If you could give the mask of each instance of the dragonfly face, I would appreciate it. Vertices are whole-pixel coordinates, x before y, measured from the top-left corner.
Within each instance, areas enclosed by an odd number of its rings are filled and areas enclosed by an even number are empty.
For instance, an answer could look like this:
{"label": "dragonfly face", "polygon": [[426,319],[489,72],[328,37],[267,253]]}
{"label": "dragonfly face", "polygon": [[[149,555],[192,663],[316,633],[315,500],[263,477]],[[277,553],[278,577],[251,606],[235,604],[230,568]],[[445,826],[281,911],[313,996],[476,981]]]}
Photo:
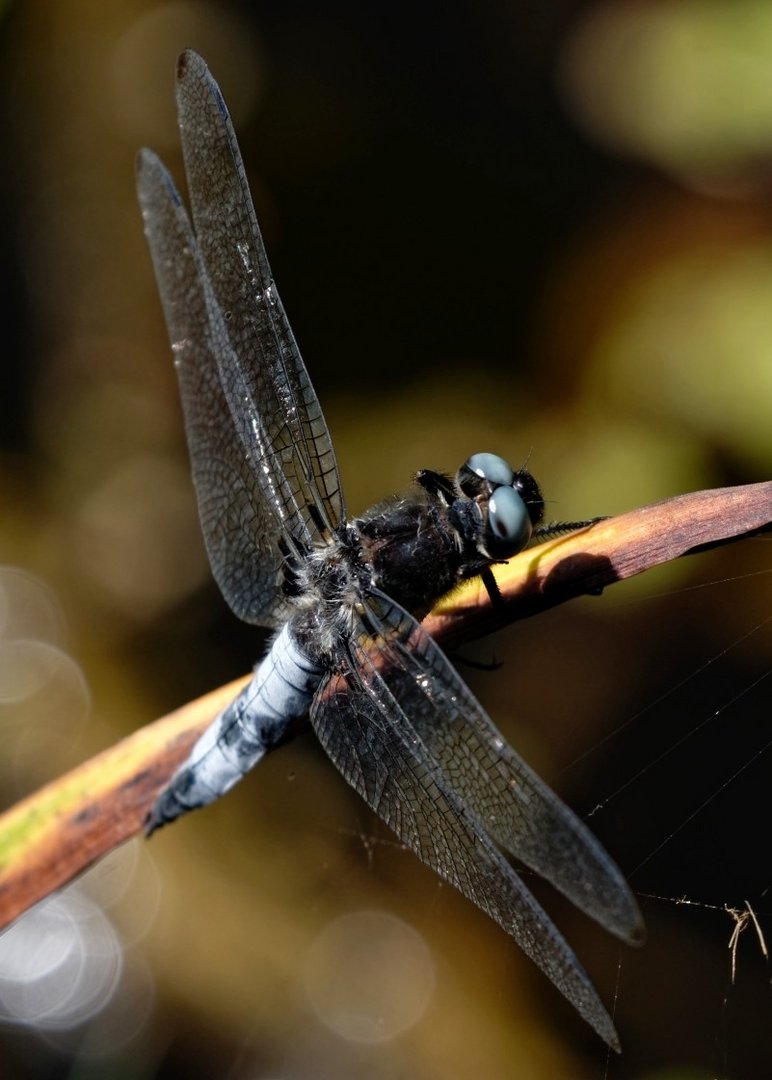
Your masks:
{"label": "dragonfly face", "polygon": [[503,854],[501,848],[546,879],[598,922],[625,941],[641,939],[639,909],[618,869],[585,827],[511,748],[417,619],[456,582],[481,573],[526,545],[543,514],[543,501],[534,478],[490,453],[473,454],[453,479],[424,469],[412,491],[374,507],[358,519],[347,520],[331,438],[271,276],[227,107],[202,58],[186,51],[178,63],[177,100],[193,223],[167,171],[155,155],[143,150],[138,161],[138,192],[178,374],[201,522],[212,570],[227,602],[238,617],[279,631],[250,684],[207,730],[150,813],[149,831],[224,794],[306,713],[326,753],[353,787],[419,857],[502,926],[611,1046],[619,1047],[611,1020],[573,952]]}

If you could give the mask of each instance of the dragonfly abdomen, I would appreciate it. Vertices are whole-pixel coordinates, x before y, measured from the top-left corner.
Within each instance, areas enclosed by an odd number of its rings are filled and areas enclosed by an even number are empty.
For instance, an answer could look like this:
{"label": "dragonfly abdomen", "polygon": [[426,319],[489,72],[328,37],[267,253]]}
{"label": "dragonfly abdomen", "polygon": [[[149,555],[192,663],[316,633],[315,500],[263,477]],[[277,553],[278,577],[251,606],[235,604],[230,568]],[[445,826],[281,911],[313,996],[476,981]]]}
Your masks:
{"label": "dragonfly abdomen", "polygon": [[269,652],[257,668],[251,681],[209,726],[194,746],[189,757],[156,802],[148,819],[147,834],[185,813],[214,801],[229,790],[271,749],[284,738],[293,723],[306,715],[312,698],[324,671],[311,661],[298,644],[291,624],[286,624],[274,640]]}

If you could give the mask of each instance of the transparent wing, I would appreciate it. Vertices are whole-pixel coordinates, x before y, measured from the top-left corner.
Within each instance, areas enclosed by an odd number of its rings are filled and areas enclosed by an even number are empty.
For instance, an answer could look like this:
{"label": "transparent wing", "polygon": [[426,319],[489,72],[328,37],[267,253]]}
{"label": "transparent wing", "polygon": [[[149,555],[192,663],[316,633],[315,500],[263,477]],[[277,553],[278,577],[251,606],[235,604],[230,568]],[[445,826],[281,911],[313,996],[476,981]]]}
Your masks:
{"label": "transparent wing", "polygon": [[239,617],[251,623],[276,626],[283,618],[283,604],[277,591],[283,560],[276,543],[277,526],[274,514],[261,489],[254,462],[237,435],[229,406],[222,389],[217,358],[231,348],[224,319],[212,292],[184,206],[166,169],[155,155],[145,149],[138,158],[137,187],[181,389],[187,437],[202,529],[212,571],[226,601]]}
{"label": "transparent wing", "polygon": [[643,923],[639,908],[622,874],[587,827],[532,770],[503,737],[436,643],[408,613],[381,594],[377,602],[378,625],[385,638],[381,647],[382,683],[399,703],[428,754],[450,780],[457,795],[496,843],[558,889],[577,907],[621,939],[634,944],[643,940]]}
{"label": "transparent wing", "polygon": [[[577,843],[576,819],[517,758],[516,775],[524,784],[519,794],[501,782],[493,763],[502,756],[492,746],[487,761],[473,739],[455,755],[437,743],[429,729],[432,716],[439,729],[450,722],[449,741],[463,741],[475,722],[464,723],[459,713],[469,705],[483,717],[482,710],[435,645],[410,615],[385,597],[374,599],[375,608],[342,649],[335,672],[320,686],[311,709],[311,721],[326,752],[350,784],[418,857],[505,929],[610,1046],[619,1047],[609,1015],[572,950],[492,840],[497,824],[480,813],[488,802],[477,790],[494,780],[498,813],[513,799],[520,803],[515,818],[529,839],[522,846],[531,856],[540,844],[546,852],[533,860],[547,877],[557,877],[568,896],[576,891],[567,880],[582,873],[581,865],[568,868],[569,856],[548,854],[564,845],[570,850],[580,849],[585,836]],[[607,885],[612,892],[620,886],[615,868]],[[556,827],[554,835],[539,831]],[[538,804],[529,810],[529,796]]]}
{"label": "transparent wing", "polygon": [[318,535],[316,520],[333,529],[346,517],[336,461],[328,429],[275,286],[255,214],[235,134],[222,94],[201,57],[189,50],[178,59],[177,86],[178,116],[195,234],[218,304],[226,319],[232,354],[218,358],[223,388],[245,445],[251,445],[255,422],[262,426],[259,468],[267,468],[281,484],[281,493],[274,505],[286,532],[306,542]]}
{"label": "transparent wing", "polygon": [[178,65],[178,109],[197,236],[171,179],[156,156],[145,150],[140,156],[136,184],[178,373],[202,526],[214,576],[234,613],[249,622],[276,626],[287,614],[280,588],[283,559],[278,542],[284,538],[305,548],[345,516],[335,458],[326,424],[271,278],[230,120],[218,89],[200,56],[185,52]]}

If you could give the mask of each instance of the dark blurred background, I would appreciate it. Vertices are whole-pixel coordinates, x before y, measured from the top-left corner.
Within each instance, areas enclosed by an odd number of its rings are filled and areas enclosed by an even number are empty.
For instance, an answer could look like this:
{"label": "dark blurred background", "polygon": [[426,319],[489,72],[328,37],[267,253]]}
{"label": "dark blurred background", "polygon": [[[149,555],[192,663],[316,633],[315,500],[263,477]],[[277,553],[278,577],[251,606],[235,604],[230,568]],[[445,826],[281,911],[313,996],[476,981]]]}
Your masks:
{"label": "dark blurred background", "polygon": [[[530,466],[547,492],[551,519],[604,515],[693,489],[770,478],[772,382],[772,7],[763,0],[437,4],[99,3],[6,2],[0,10],[0,317],[0,798],[5,806],[134,729],[250,667],[264,647],[260,634],[235,622],[210,580],[197,525],[175,380],[133,187],[134,153],[149,144],[181,175],[173,102],[174,58],[191,45],[206,57],[232,109],[276,278],[331,427],[352,512],[403,486],[420,466],[452,470],[473,450],[490,449]],[[469,656],[503,662],[496,672],[463,671],[483,703],[524,757],[586,817],[631,878],[648,922],[648,945],[633,955],[540,890],[616,1015],[625,1054],[607,1063],[604,1049],[503,933],[401,850],[339,777],[308,734],[274,755],[228,798],[145,843],[130,845],[0,940],[0,1072],[4,1078],[472,1078],[750,1079],[772,1076],[769,973],[758,938],[772,929],[768,827],[771,543],[760,539],[687,560],[474,645]],[[737,919],[724,907],[746,910],[732,982],[729,944]]]}

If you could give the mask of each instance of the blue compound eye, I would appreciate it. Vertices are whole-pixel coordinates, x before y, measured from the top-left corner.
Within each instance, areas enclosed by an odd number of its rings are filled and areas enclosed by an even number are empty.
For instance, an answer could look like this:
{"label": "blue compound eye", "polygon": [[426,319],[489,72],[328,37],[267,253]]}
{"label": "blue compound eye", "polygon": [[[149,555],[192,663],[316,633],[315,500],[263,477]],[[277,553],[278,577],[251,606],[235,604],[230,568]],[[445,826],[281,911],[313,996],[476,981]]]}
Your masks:
{"label": "blue compound eye", "polygon": [[506,559],[523,549],[531,538],[532,525],[528,510],[522,498],[511,486],[499,486],[489,498],[485,539],[485,548],[492,559]]}
{"label": "blue compound eye", "polygon": [[484,491],[491,492],[499,486],[511,487],[515,478],[515,474],[512,468],[506,460],[497,455],[485,451],[472,455],[460,469],[457,477],[460,488],[465,494],[473,496]]}

